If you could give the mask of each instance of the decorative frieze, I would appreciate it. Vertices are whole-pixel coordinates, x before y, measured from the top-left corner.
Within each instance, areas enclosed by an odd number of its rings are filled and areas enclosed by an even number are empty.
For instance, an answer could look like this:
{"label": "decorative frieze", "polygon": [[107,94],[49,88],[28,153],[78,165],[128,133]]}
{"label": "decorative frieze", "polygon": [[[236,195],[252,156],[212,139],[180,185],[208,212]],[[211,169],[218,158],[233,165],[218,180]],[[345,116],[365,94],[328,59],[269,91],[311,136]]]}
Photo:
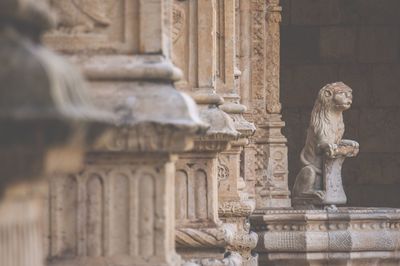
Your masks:
{"label": "decorative frieze", "polygon": [[74,265],[85,262],[89,265],[93,265],[97,262],[102,261],[120,265],[132,265],[131,263],[155,265],[179,265],[179,260],[174,251],[174,234],[168,231],[173,224],[173,218],[167,213],[174,209],[173,195],[168,194],[174,178],[174,156],[149,154],[138,157],[134,154],[92,153],[87,156],[84,170],[75,175],[54,177],[51,181],[50,208],[50,221],[51,225],[50,234],[50,265],[58,265],[58,260]]}
{"label": "decorative frieze", "polygon": [[256,249],[260,254],[260,262],[269,265],[288,265],[288,263],[294,263],[307,265],[340,262],[355,265],[364,265],[365,261],[381,261],[382,265],[392,265],[398,264],[400,259],[396,254],[399,248],[400,238],[399,228],[400,214],[398,209],[358,208],[339,208],[335,210],[269,210],[251,217],[252,229],[258,233],[261,240]]}

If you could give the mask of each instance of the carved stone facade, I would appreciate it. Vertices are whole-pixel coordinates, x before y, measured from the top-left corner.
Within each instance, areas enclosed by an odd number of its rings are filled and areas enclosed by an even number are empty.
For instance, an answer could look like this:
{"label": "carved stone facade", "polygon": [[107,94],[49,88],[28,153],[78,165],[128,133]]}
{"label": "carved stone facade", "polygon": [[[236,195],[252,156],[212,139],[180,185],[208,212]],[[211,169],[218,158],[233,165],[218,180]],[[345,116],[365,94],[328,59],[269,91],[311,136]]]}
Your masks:
{"label": "carved stone facade", "polygon": [[274,0],[266,1],[254,0],[250,1],[240,1],[238,9],[240,23],[238,56],[239,68],[243,71],[240,80],[242,102],[249,107],[245,117],[256,124],[257,128],[255,135],[250,140],[250,144],[246,146],[243,157],[244,169],[250,169],[244,173],[248,191],[252,194],[255,199],[257,209],[262,209],[280,207],[290,207],[290,193],[288,189],[287,155],[286,138],[282,135],[281,130],[284,126],[280,113],[279,90],[279,58],[280,48],[279,25],[281,16],[279,2]]}
{"label": "carved stone facade", "polygon": [[[53,7],[60,12],[81,12],[82,21],[74,20],[74,25],[64,24],[70,28],[48,33],[46,40],[58,50],[72,53],[71,60],[78,64],[91,82],[91,93],[97,105],[114,113],[118,117],[116,127],[110,131],[107,139],[90,147],[85,159],[85,165],[78,173],[53,177],[50,184],[48,247],[48,265],[181,265],[182,261],[175,251],[175,191],[174,187],[176,154],[192,148],[194,136],[204,132],[208,126],[200,120],[194,101],[188,96],[176,90],[172,83],[180,78],[182,72],[171,63],[171,49],[172,1],[154,1],[101,1],[101,5],[95,1],[74,2],[74,7],[65,1],[53,1]],[[98,12],[102,5],[114,4],[115,8],[106,10],[116,13],[111,17],[119,17],[108,24],[99,21],[85,11]],[[62,47],[69,41],[73,41],[77,45]]]}
{"label": "carved stone facade", "polygon": [[[306,153],[312,141],[311,157],[307,156],[291,196],[288,185],[288,158],[287,140],[281,131],[286,126],[281,114],[280,89],[280,28],[282,7],[279,0],[48,0],[58,19],[58,25],[50,29],[51,20],[44,0],[7,0],[0,4],[0,56],[6,64],[0,70],[0,79],[13,90],[0,90],[0,136],[0,158],[0,265],[11,266],[234,266],[281,265],[399,265],[400,213],[397,209],[335,207],[346,202],[341,176],[341,166],[345,157],[355,156],[359,149],[358,143],[342,139],[344,128],[341,114],[327,130],[337,138],[326,140],[310,133],[305,147]],[[350,107],[352,97],[349,88],[342,83],[332,83],[320,91],[334,98],[341,93],[345,102],[335,102],[335,108]],[[47,185],[31,187],[26,178],[48,175]],[[65,57],[61,60],[39,44],[40,34],[45,28],[44,43]],[[88,91],[78,69],[88,79]],[[24,79],[17,78],[18,71],[24,72]],[[312,180],[309,167],[317,172]],[[76,64],[75,68],[64,62]],[[320,199],[306,197],[310,194]]]}
{"label": "carved stone facade", "polygon": [[15,266],[42,266],[44,262],[43,230],[45,209],[42,203],[46,193],[46,182],[42,177],[58,173],[66,173],[77,170],[81,165],[86,146],[104,138],[102,134],[107,125],[113,123],[113,115],[95,108],[87,94],[87,89],[80,73],[62,58],[43,46],[40,40],[42,34],[54,26],[54,17],[45,1],[14,0],[0,2],[0,57],[3,63],[0,69],[0,80],[2,85],[0,89],[0,210],[0,265]]}

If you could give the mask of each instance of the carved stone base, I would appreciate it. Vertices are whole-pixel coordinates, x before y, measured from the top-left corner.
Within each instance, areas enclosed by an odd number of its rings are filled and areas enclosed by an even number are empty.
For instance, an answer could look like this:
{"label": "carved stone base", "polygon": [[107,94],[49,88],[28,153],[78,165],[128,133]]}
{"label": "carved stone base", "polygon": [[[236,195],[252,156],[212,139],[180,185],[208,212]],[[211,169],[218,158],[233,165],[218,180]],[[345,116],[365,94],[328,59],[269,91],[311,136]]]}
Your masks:
{"label": "carved stone base", "polygon": [[40,191],[37,191],[39,186],[26,183],[27,184],[14,185],[8,188],[1,200],[0,207],[0,265],[9,266],[43,266],[42,229],[42,220],[43,215],[41,205]]}
{"label": "carved stone base", "polygon": [[207,259],[222,260],[224,257],[226,242],[224,229],[220,227],[214,227],[212,228],[180,228],[176,230],[176,238],[177,250],[184,260],[189,260],[196,259],[200,260]]}
{"label": "carved stone base", "polygon": [[366,265],[400,265],[400,257],[398,253],[400,246],[400,210],[384,208],[340,208],[336,210],[271,210],[261,214],[256,214],[251,217],[252,230],[256,231],[260,237],[256,250],[260,255],[260,265]]}
{"label": "carved stone base", "polygon": [[166,154],[122,152],[115,153],[109,152],[87,154],[85,168],[77,174],[66,176],[55,176],[51,180],[49,217],[50,221],[48,266],[112,266],[163,265],[176,266],[181,264],[180,257],[175,253],[174,229],[174,194],[173,189],[175,169],[174,164],[176,157]]}
{"label": "carved stone base", "polygon": [[336,252],[300,253],[282,253],[260,254],[259,259],[260,265],[273,266],[306,266],[329,265],[352,266],[384,265],[385,266],[399,266],[400,256],[397,251],[391,252],[378,252],[370,251],[368,252]]}

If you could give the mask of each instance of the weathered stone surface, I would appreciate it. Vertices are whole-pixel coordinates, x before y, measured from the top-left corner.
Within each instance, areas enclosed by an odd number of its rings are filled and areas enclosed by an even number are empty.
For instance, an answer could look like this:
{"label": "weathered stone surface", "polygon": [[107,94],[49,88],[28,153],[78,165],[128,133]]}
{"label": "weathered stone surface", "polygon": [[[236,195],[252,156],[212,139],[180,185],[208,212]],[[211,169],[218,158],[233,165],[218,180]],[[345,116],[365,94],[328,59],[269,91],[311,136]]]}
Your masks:
{"label": "weathered stone surface", "polygon": [[241,74],[236,65],[236,28],[236,6],[243,4],[230,1],[205,1],[198,4],[190,1],[174,1],[174,7],[176,40],[173,44],[173,59],[184,71],[184,79],[176,83],[178,88],[191,93],[198,105],[201,119],[210,125],[205,136],[196,139],[194,150],[181,155],[177,164],[176,183],[176,190],[178,194],[176,217],[177,221],[176,239],[178,252],[191,263],[206,265],[226,265],[230,263],[244,265],[257,265],[257,261],[250,252],[257,242],[254,234],[249,234],[249,228],[243,226],[245,219],[254,209],[254,204],[242,203],[242,181],[240,175],[240,155],[242,147],[247,143],[246,138],[254,133],[255,127],[244,119],[242,114],[246,111],[246,107],[240,104],[239,91],[239,81]]}
{"label": "weathered stone surface", "polygon": [[46,191],[41,190],[42,183],[32,183],[32,179],[46,176],[55,172],[66,173],[79,169],[87,144],[96,142],[105,125],[114,123],[111,114],[95,108],[89,99],[83,79],[78,71],[63,59],[41,45],[40,40],[41,34],[53,26],[54,19],[45,1],[14,0],[16,1],[1,1],[0,6],[1,31],[0,36],[0,58],[4,64],[0,69],[0,80],[3,85],[0,91],[0,159],[2,163],[0,169],[0,265],[17,266],[41,266],[44,262],[44,247],[42,243],[45,209],[41,202]]}
{"label": "weathered stone surface", "polygon": [[[171,38],[172,0],[159,1],[122,1],[115,3],[109,14],[102,14],[111,1],[83,1],[74,6],[62,1],[54,1],[53,5],[58,12],[65,15],[59,28],[47,36],[47,41],[57,49],[73,53],[72,59],[79,64],[91,82],[91,93],[97,105],[114,113],[118,118],[116,127],[109,132],[109,138],[92,146],[85,159],[85,167],[77,174],[55,176],[51,183],[49,204],[50,208],[49,243],[50,248],[48,258],[50,265],[182,265],[182,260],[175,250],[175,171],[176,153],[190,150],[194,145],[194,136],[205,132],[208,127],[200,118],[193,99],[175,89],[173,83],[181,78],[181,71],[171,63]],[[76,16],[72,25],[67,21],[69,12]],[[63,47],[69,40],[77,45]],[[107,15],[119,18],[107,22]],[[139,17],[127,11],[137,10]],[[89,19],[96,12],[100,17]],[[125,18],[131,16],[132,20]]]}
{"label": "weathered stone surface", "polygon": [[[400,5],[398,1],[392,0],[383,0],[378,4],[373,0],[356,0],[353,4],[353,9],[357,17],[356,21],[358,24],[369,25],[398,25],[400,21],[398,15],[397,15],[400,10]],[[346,8],[345,4],[349,1],[344,1],[342,10]]]}
{"label": "weathered stone surface", "polygon": [[285,97],[284,104],[291,107],[313,107],[313,100],[308,93],[303,93],[306,91],[315,95],[318,89],[314,88],[320,88],[328,82],[334,82],[337,78],[337,66],[333,65],[314,65],[302,65],[296,66],[292,68],[293,74],[292,78],[292,82],[293,86],[290,88],[282,88],[282,94],[291,95],[291,97]]}
{"label": "weathered stone surface", "polygon": [[382,152],[397,152],[400,148],[400,146],[397,141],[398,132],[400,131],[400,127],[397,122],[400,114],[399,110],[395,109],[375,108],[373,113],[368,110],[362,110],[360,114],[360,127],[359,134],[361,143],[365,143],[363,146],[363,150],[366,152],[371,152],[375,153]]}
{"label": "weathered stone surface", "polygon": [[330,210],[271,210],[261,215],[254,215],[251,219],[253,229],[257,232],[262,240],[256,249],[260,254],[260,262],[264,265],[323,265],[327,263],[336,263],[356,265],[365,265],[368,258],[368,264],[372,259],[383,266],[387,262],[397,265],[400,259],[396,254],[399,247],[399,210],[395,209],[357,208],[340,208],[334,211]]}
{"label": "weathered stone surface", "polygon": [[342,163],[346,157],[353,157],[357,155],[359,151],[359,144],[355,141],[342,139],[344,131],[344,126],[342,112],[350,108],[352,101],[352,91],[348,86],[341,82],[325,85],[320,91],[315,102],[312,112],[305,145],[300,154],[300,160],[303,166],[297,176],[293,189],[293,195],[292,202],[295,207],[304,208],[312,208],[318,205],[333,205],[346,203],[346,196],[343,189],[341,173]]}
{"label": "weathered stone surface", "polygon": [[339,24],[341,16],[339,5],[339,1],[335,0],[328,0],[323,2],[314,0],[304,0],[300,1],[292,0],[291,3],[291,23],[294,25],[312,25],[316,23],[323,25],[330,25]]}
{"label": "weathered stone surface", "polygon": [[[300,26],[292,26],[288,27],[282,26],[281,33],[281,60],[282,64],[298,64],[303,63],[308,64],[317,63],[319,60],[320,49],[319,45],[320,37],[320,33],[319,29],[314,27]],[[293,42],[294,38],[297,42]],[[286,12],[288,10],[282,9]]]}
{"label": "weathered stone surface", "polygon": [[374,106],[378,108],[385,107],[399,107],[399,102],[395,100],[400,96],[398,88],[397,90],[400,79],[400,69],[399,65],[387,64],[378,65],[374,65],[372,72],[372,93],[371,101]]}
{"label": "weathered stone surface", "polygon": [[[388,161],[383,161],[377,158],[386,158],[386,152],[398,153],[398,146],[392,135],[396,134],[398,121],[396,113],[398,108],[398,91],[396,87],[398,83],[398,27],[398,15],[399,3],[392,0],[385,0],[379,3],[373,0],[358,0],[352,1],[336,0],[340,13],[340,23],[333,25],[323,24],[317,16],[310,20],[308,25],[299,25],[289,24],[282,27],[282,47],[292,46],[298,43],[308,42],[297,36],[290,37],[286,32],[300,31],[307,28],[316,31],[325,31],[329,28],[354,29],[354,35],[357,45],[354,54],[356,58],[350,63],[347,58],[329,63],[319,56],[314,59],[315,54],[310,53],[309,48],[313,45],[310,41],[309,46],[300,49],[292,48],[302,55],[310,54],[314,61],[310,63],[302,60],[282,64],[281,79],[282,101],[284,108],[284,113],[295,108],[304,115],[308,116],[306,108],[311,108],[312,103],[304,96],[315,93],[315,84],[320,84],[319,87],[330,80],[341,80],[354,89],[354,100],[352,110],[347,113],[344,118],[348,127],[346,134],[359,139],[362,144],[361,155],[366,155],[344,163],[345,176],[360,183],[346,184],[355,194],[356,201],[351,201],[352,194],[348,194],[350,200],[349,204],[360,204],[367,206],[375,201],[362,196],[362,189],[357,188],[357,184],[364,186],[370,191],[371,187],[363,183],[363,174],[369,180],[374,179],[372,173],[376,174],[374,184],[386,183],[385,179],[392,180],[393,173],[386,172],[386,177],[379,174],[380,170],[373,170],[371,164],[379,168],[390,169]],[[296,133],[288,137],[289,155],[289,173],[296,173],[299,169],[298,160],[293,154],[297,152],[297,146],[304,141]],[[283,20],[289,18],[292,23],[292,14],[297,12],[292,5],[302,6],[299,12],[305,13],[304,9],[315,10],[319,4],[312,1],[295,0],[285,4],[290,6],[290,13],[283,11]],[[288,132],[305,131],[307,126],[299,127],[298,122],[287,123]],[[385,195],[390,206],[394,206],[396,192],[392,195]],[[348,39],[339,35],[337,41],[341,43],[347,43]],[[315,71],[308,71],[311,75],[304,71],[299,74],[297,69],[311,68]],[[370,61],[360,60],[361,50]],[[332,68],[331,75],[324,74],[326,68]],[[379,202],[384,206],[384,200],[374,196],[375,200]],[[294,176],[290,174],[289,183],[293,183]],[[376,163],[369,159],[376,155]],[[362,204],[361,199],[365,199],[368,204]],[[370,169],[366,173],[359,168]],[[322,8],[328,10],[329,4]],[[379,190],[384,191],[384,184]],[[388,193],[395,190],[388,188]],[[312,37],[304,32],[304,36]],[[306,80],[309,85],[304,84]]]}
{"label": "weathered stone surface", "polygon": [[358,44],[358,48],[359,62],[361,63],[396,62],[398,54],[398,48],[399,40],[398,35],[399,33],[397,28],[393,27],[383,27],[371,26],[369,27],[364,27],[360,28],[360,33]]}
{"label": "weathered stone surface", "polygon": [[[256,198],[256,208],[276,207],[289,206],[289,191],[287,187],[287,171],[285,167],[287,158],[286,140],[281,131],[285,124],[281,119],[280,86],[279,82],[280,68],[280,32],[279,27],[281,19],[281,8],[278,0],[270,0],[266,5],[261,1],[240,2],[240,19],[241,23],[240,34],[240,55],[239,68],[242,72],[240,79],[241,97],[248,108],[245,118],[256,124],[257,129],[255,135],[251,137],[249,146],[244,148],[243,158],[245,162],[244,169],[249,171],[246,175],[246,191],[253,193],[252,197]],[[277,152],[282,156],[273,157]],[[266,21],[263,17],[267,12]],[[249,176],[252,172],[256,176]]]}
{"label": "weathered stone surface", "polygon": [[[373,68],[369,65],[362,65],[354,63],[355,64],[343,64],[339,66],[339,75],[338,73],[339,80],[341,80],[352,88],[354,88],[353,94],[354,100],[352,105],[353,109],[361,107],[362,108],[369,108],[374,104],[373,89],[376,86],[384,90],[385,89],[374,82],[373,73]],[[347,123],[350,127],[354,125],[353,123]],[[355,120],[351,122],[356,122]]]}
{"label": "weathered stone surface", "polygon": [[[395,208],[400,205],[400,201],[398,195],[398,191],[400,188],[400,184],[397,183],[393,184],[359,184],[355,183],[353,184],[346,185],[346,192],[349,196],[349,205],[353,206],[374,207],[379,207],[386,206]],[[385,175],[382,179],[387,177]]]}
{"label": "weathered stone surface", "polygon": [[320,29],[320,40],[319,44],[320,56],[323,62],[354,62],[356,59],[356,39],[357,35],[356,28],[346,27],[324,27]]}

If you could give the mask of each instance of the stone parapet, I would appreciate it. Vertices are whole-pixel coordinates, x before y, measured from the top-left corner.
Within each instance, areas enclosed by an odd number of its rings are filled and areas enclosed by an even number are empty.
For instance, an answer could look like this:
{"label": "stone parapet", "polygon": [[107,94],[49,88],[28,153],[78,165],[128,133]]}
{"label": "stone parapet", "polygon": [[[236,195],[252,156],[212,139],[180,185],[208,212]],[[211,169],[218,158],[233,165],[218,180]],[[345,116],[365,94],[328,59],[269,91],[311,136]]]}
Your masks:
{"label": "stone parapet", "polygon": [[259,253],[261,265],[324,265],[328,263],[344,263],[340,265],[364,265],[365,261],[375,261],[383,264],[378,265],[398,265],[400,258],[397,254],[400,247],[400,210],[396,209],[382,208],[339,208],[335,210],[269,210],[262,214],[254,214],[251,218],[252,229],[258,233],[260,238],[256,249]]}

